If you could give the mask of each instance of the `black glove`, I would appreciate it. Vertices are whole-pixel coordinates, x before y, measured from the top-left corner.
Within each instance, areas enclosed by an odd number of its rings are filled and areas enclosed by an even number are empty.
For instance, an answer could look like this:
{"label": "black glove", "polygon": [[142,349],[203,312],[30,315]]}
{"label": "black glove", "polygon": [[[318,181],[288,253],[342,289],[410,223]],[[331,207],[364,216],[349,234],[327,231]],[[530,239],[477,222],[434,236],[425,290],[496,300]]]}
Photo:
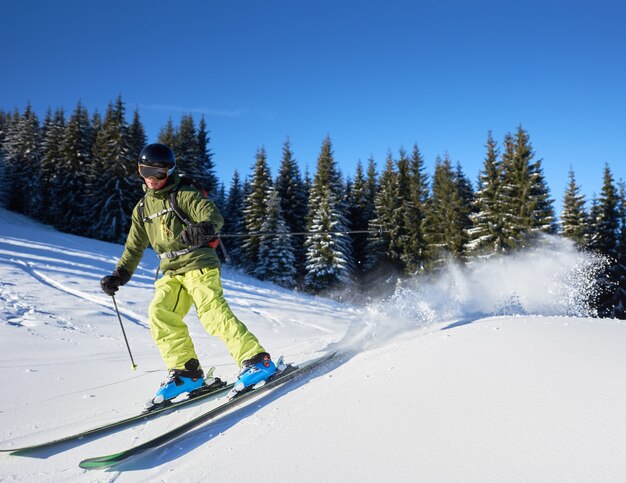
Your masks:
{"label": "black glove", "polygon": [[107,295],[112,296],[118,291],[119,286],[126,284],[130,280],[131,276],[129,272],[122,268],[116,268],[110,276],[106,276],[102,278],[100,284],[102,289]]}
{"label": "black glove", "polygon": [[190,246],[203,244],[216,240],[216,234],[214,226],[210,222],[207,221],[187,226],[180,234],[179,239],[182,243]]}

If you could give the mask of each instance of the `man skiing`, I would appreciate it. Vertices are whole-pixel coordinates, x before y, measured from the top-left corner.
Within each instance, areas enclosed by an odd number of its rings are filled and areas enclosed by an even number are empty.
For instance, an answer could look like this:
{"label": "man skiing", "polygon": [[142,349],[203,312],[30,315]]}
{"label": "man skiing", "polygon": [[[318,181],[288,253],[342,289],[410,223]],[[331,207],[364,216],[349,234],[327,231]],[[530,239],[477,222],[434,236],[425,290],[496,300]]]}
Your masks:
{"label": "man skiing", "polygon": [[[243,388],[263,382],[276,371],[276,366],[258,340],[233,313],[224,298],[220,278],[220,263],[214,248],[217,242],[216,233],[222,226],[224,221],[216,206],[195,187],[181,183],[181,177],[176,172],[176,162],[174,152],[164,144],[150,144],[143,149],[138,160],[139,175],[143,178],[145,195],[133,209],[131,225],[123,253],[112,274],[101,279],[102,290],[112,297],[120,287],[129,281],[149,244],[159,254],[162,277],[155,282],[155,295],[149,307],[150,331],[169,372],[153,399],[147,403],[147,409],[165,403],[181,394],[198,390],[206,386],[205,377],[183,318],[194,304],[199,319],[208,333],[221,339],[241,369],[236,387]],[[187,226],[182,220],[191,222]]]}

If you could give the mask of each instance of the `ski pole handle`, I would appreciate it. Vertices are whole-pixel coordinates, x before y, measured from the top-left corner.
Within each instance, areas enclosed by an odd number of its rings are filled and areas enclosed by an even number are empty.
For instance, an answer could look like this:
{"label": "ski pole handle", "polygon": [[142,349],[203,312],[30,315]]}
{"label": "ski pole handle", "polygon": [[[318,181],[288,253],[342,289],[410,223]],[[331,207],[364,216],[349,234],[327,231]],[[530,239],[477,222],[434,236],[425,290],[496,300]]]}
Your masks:
{"label": "ski pole handle", "polygon": [[111,295],[118,318],[123,335],[128,351],[131,361],[133,370],[136,370],[137,366],[134,361],[132,354],[127,337],[125,331],[122,321],[120,313],[117,305],[116,300],[114,295]]}

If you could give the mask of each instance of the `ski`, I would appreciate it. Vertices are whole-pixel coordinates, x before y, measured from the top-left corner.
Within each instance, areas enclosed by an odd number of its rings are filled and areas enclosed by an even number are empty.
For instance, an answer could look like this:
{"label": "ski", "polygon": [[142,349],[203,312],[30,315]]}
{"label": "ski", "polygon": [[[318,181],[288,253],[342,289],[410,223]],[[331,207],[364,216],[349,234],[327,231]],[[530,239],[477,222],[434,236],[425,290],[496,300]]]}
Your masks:
{"label": "ski", "polygon": [[193,397],[180,401],[130,417],[103,425],[71,435],[52,440],[23,447],[0,449],[0,452],[9,452],[15,455],[31,453],[51,448],[64,443],[80,440],[87,437],[103,433],[145,420],[172,410],[177,409],[187,404],[213,399],[226,395],[234,385],[222,382],[219,386]]}
{"label": "ski", "polygon": [[246,391],[215,408],[155,438],[137,446],[109,455],[85,459],[78,464],[82,469],[100,469],[112,467],[135,456],[140,455],[147,451],[161,446],[184,434],[192,429],[217,417],[265,391],[270,390],[287,382],[310,372],[335,356],[336,351],[299,366],[288,365],[283,371],[275,374],[262,386]]}

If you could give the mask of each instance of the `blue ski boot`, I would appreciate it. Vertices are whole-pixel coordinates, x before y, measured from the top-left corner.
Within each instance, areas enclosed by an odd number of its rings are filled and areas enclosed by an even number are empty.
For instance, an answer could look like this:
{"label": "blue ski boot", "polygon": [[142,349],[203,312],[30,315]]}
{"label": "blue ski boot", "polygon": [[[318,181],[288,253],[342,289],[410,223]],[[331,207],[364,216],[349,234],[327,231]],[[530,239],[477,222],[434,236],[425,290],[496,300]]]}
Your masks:
{"label": "blue ski boot", "polygon": [[191,393],[197,390],[206,384],[211,384],[213,380],[212,376],[213,368],[209,371],[210,373],[206,379],[197,359],[192,359],[185,364],[185,369],[174,369],[170,370],[167,377],[161,384],[154,397],[145,404],[144,412],[171,404],[171,401],[182,394]]}
{"label": "blue ski boot", "polygon": [[277,368],[275,364],[271,359],[270,354],[264,352],[242,362],[242,366],[239,375],[238,379],[234,384],[233,388],[228,395],[228,399],[232,399],[249,388],[255,388],[264,385],[267,380],[276,372]]}

